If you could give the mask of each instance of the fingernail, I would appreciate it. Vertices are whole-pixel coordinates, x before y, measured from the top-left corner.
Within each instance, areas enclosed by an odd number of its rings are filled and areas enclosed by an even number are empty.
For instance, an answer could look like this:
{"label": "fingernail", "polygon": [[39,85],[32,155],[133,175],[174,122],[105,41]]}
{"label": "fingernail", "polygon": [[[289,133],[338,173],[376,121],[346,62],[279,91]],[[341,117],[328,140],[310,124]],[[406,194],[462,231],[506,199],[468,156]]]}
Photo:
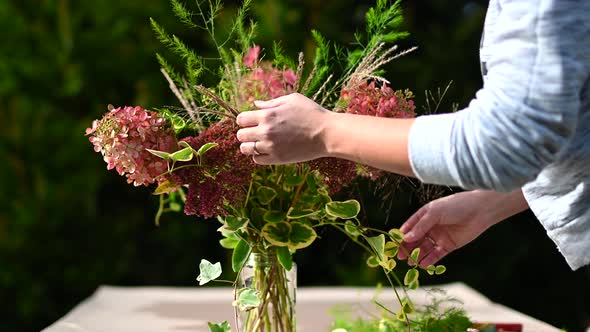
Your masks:
{"label": "fingernail", "polygon": [[413,242],[413,239],[414,241],[416,236],[415,232],[411,231],[406,234],[405,233],[404,238],[403,236],[404,241]]}

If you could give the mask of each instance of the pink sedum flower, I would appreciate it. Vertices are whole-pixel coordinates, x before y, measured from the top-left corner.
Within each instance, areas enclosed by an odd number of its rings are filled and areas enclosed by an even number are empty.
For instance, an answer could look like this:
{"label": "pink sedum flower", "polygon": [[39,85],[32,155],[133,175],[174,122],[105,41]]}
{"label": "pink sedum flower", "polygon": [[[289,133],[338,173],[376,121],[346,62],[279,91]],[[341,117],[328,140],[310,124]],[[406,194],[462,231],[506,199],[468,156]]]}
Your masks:
{"label": "pink sedum flower", "polygon": [[119,174],[127,177],[127,182],[132,183],[136,186],[147,185],[154,183],[157,176],[167,171],[166,161],[150,153],[145,149],[150,149],[169,152],[177,150],[177,143],[173,131],[166,125],[166,119],[153,112],[145,110],[139,106],[133,107],[127,106],[112,109],[104,115],[102,119],[93,121],[92,127],[86,129],[86,135],[90,135],[89,140],[94,146],[94,150],[101,153],[107,165],[108,170],[115,169]]}

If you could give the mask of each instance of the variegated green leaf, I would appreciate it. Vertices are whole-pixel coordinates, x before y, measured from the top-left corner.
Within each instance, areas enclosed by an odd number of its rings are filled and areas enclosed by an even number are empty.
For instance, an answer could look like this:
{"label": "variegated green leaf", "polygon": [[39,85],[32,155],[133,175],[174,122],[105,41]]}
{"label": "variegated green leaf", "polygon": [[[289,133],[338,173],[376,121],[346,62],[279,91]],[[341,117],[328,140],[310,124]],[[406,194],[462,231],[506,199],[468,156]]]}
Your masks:
{"label": "variegated green leaf", "polygon": [[356,217],[360,211],[360,205],[358,201],[354,200],[348,200],[343,202],[335,201],[331,201],[326,204],[326,213],[331,216],[343,219],[351,219]]}

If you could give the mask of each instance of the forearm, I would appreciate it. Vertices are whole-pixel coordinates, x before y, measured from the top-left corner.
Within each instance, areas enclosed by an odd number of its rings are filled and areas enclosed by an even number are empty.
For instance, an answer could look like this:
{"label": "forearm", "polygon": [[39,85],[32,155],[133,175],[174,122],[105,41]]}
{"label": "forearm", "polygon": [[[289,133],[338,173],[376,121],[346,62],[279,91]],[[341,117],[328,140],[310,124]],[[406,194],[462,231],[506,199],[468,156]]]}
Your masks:
{"label": "forearm", "polygon": [[480,190],[475,190],[468,193],[473,200],[465,203],[468,204],[475,204],[481,207],[478,214],[478,220],[486,225],[485,229],[510,217],[528,209],[528,204],[525,199],[521,189],[518,189],[508,193]]}
{"label": "forearm", "polygon": [[408,140],[410,128],[415,119],[394,119],[338,113],[326,112],[322,124],[322,136],[327,156],[351,160],[395,173],[408,176],[414,176],[408,156]]}

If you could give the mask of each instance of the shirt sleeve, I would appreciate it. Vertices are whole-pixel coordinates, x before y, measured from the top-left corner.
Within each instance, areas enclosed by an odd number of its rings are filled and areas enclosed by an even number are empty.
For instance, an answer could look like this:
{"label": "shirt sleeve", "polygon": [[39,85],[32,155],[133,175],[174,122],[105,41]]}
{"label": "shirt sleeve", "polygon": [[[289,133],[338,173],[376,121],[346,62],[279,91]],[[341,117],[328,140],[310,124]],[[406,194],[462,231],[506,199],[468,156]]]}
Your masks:
{"label": "shirt sleeve", "polygon": [[587,79],[590,49],[588,45],[580,45],[577,41],[586,40],[590,26],[587,19],[590,12],[589,1],[561,0],[506,0],[500,2],[501,10],[498,15],[489,57],[487,62],[488,72],[484,85],[466,109],[450,114],[423,116],[416,119],[410,131],[409,144],[409,157],[415,175],[424,182],[458,186],[468,189],[489,189],[499,191],[511,191],[535,179],[543,168],[558,158],[575,131],[580,105],[580,94]]}

